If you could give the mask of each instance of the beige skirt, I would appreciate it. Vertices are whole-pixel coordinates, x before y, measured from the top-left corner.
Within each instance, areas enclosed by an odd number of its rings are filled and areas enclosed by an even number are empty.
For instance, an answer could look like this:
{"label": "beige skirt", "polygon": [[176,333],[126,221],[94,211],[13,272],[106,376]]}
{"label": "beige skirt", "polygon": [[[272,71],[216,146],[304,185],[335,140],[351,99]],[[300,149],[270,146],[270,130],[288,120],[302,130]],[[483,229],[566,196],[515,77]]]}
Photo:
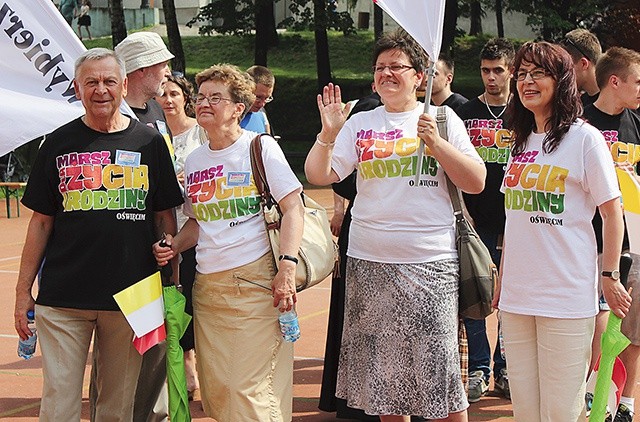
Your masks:
{"label": "beige skirt", "polygon": [[203,406],[207,415],[221,422],[264,421],[275,422],[292,421],[293,344],[284,342],[279,329],[277,309],[273,307],[272,291],[263,286],[269,286],[275,272],[272,257],[268,254],[247,265],[223,272],[208,274],[197,273],[193,291],[195,346]]}

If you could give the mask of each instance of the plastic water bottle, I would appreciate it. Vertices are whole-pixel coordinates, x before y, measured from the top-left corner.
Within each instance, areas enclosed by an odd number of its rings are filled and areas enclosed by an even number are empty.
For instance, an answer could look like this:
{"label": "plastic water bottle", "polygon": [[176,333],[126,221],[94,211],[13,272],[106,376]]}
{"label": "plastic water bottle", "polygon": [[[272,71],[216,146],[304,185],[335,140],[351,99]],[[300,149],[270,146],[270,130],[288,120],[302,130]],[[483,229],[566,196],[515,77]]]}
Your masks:
{"label": "plastic water bottle", "polygon": [[27,317],[29,322],[28,326],[32,333],[32,335],[25,340],[19,339],[17,351],[18,356],[26,360],[32,358],[36,350],[37,336],[35,322],[35,314],[33,310],[29,310],[27,313]]}
{"label": "plastic water bottle", "polygon": [[295,342],[300,336],[300,329],[297,315],[294,309],[289,310],[291,311],[285,312],[281,312],[278,318],[280,325],[280,329],[283,337],[286,342]]}

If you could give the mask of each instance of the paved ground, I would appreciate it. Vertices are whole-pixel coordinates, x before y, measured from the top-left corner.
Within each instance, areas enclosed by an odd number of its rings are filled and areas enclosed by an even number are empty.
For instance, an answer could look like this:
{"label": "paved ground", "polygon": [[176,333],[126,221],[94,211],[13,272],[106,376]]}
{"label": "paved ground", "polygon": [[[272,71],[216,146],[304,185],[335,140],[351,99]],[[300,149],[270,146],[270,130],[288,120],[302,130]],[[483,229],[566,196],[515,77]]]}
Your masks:
{"label": "paved ground", "polygon": [[[13,328],[14,289],[19,267],[19,260],[30,215],[29,211],[21,206],[21,217],[7,219],[4,201],[0,198],[0,287],[6,292],[0,296],[0,418],[10,421],[31,422],[37,420],[42,381],[40,351],[29,361],[23,361],[16,356],[17,336]],[[319,411],[317,405],[320,387],[330,292],[330,285],[328,280],[300,294],[298,305],[302,337],[296,344],[294,382],[294,422],[336,421],[335,415]],[[510,403],[498,397],[488,396],[470,407],[470,421],[494,421],[512,419]],[[309,190],[309,194],[329,209],[332,204],[329,190]],[[211,420],[204,416],[198,400],[191,403],[193,420]],[[88,379],[87,375],[83,397],[83,421],[88,420]],[[491,317],[488,323],[491,338],[495,340],[495,319]],[[12,216],[15,216],[15,201],[12,201]]]}

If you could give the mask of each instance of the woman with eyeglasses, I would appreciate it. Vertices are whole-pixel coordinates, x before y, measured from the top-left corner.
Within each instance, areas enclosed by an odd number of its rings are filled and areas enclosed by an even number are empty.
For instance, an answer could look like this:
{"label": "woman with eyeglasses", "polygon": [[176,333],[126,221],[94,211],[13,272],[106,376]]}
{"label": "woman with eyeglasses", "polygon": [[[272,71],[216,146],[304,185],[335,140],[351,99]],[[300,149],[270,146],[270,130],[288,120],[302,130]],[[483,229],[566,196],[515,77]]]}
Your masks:
{"label": "woman with eyeglasses", "polygon": [[586,418],[584,406],[585,386],[598,303],[598,282],[596,241],[591,221],[597,206],[603,218],[603,291],[612,311],[622,317],[629,309],[630,297],[617,278],[623,231],[620,193],[613,163],[604,138],[599,131],[579,118],[582,112],[572,59],[562,47],[545,42],[528,42],[519,49],[514,60],[512,90],[517,93],[509,104],[513,134],[511,152],[501,190],[505,195],[506,220],[501,268],[501,280],[494,301],[501,311],[503,333],[514,414],[516,421],[582,421]]}
{"label": "woman with eyeglasses", "polygon": [[289,422],[292,417],[293,345],[283,341],[278,322],[278,312],[292,309],[296,300],[295,283],[296,262],[290,258],[297,255],[302,234],[303,212],[300,183],[289,166],[282,151],[274,139],[266,136],[262,138],[263,158],[268,184],[283,213],[281,225],[281,260],[276,269],[268,240],[258,194],[251,171],[249,146],[257,133],[241,129],[240,122],[255,100],[254,82],[234,65],[219,64],[197,74],[196,116],[198,124],[206,132],[207,142],[188,155],[184,167],[185,204],[184,211],[189,218],[175,238],[167,236],[168,247],[153,246],[159,264],[163,265],[178,253],[196,246],[197,271],[193,291],[195,342],[203,408],[207,415],[221,422],[252,421]]}
{"label": "woman with eyeglasses", "polygon": [[[342,109],[340,88],[331,84],[316,98],[323,126],[306,160],[305,169],[309,182],[318,185],[325,185],[342,180],[357,169],[357,195],[354,201],[347,256],[345,313],[336,392],[337,397],[346,400],[349,407],[362,409],[368,414],[379,415],[382,421],[409,421],[409,415],[417,415],[432,420],[466,421],[468,404],[461,377],[458,349],[458,259],[455,244],[454,216],[444,172],[465,192],[478,193],[483,189],[486,172],[484,165],[471,143],[463,123],[450,109],[446,108],[448,141],[439,136],[435,119],[436,107],[431,107],[429,115],[424,113],[424,105],[416,99],[416,90],[425,76],[424,50],[405,32],[400,30],[381,37],[374,50],[374,85],[384,105],[373,110],[359,113],[346,120],[348,108]],[[419,142],[426,144],[424,161],[417,163]],[[420,172],[419,183],[415,185],[415,173]]]}
{"label": "woman with eyeglasses", "polygon": [[[183,76],[172,73],[165,84],[162,95],[155,98],[162,108],[165,115],[167,124],[172,133],[175,156],[175,169],[180,185],[184,185],[184,164],[187,156],[206,141],[206,135],[197,123],[195,117],[195,104],[193,88],[192,84]],[[193,319],[189,324],[180,342],[184,352],[184,358],[188,396],[189,400],[193,400],[195,392],[199,389],[199,383],[196,367]],[[192,290],[196,269],[195,246],[181,253],[180,268],[180,280],[186,300],[185,310],[189,315],[193,315],[192,297]],[[188,219],[180,207],[175,210],[179,229],[185,224]]]}

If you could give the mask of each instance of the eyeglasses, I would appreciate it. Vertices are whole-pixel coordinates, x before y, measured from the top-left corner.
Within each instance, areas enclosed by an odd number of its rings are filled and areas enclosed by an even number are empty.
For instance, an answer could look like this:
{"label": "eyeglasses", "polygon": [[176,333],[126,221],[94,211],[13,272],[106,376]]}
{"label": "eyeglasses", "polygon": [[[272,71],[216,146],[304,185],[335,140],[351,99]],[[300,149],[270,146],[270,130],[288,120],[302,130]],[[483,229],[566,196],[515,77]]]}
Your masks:
{"label": "eyeglasses", "polygon": [[176,70],[172,70],[171,73],[171,75],[175,77],[184,78],[184,73]]}
{"label": "eyeglasses", "polygon": [[543,78],[547,76],[549,76],[549,74],[546,70],[542,69],[535,69],[528,71],[522,70],[517,72],[515,76],[517,81],[523,81],[526,79],[527,75],[530,75],[532,80],[538,80]]}
{"label": "eyeglasses", "polygon": [[271,96],[266,97],[260,96],[256,96],[256,100],[259,100],[265,102],[263,103],[268,103],[272,101],[273,101],[274,98]]}
{"label": "eyeglasses", "polygon": [[380,73],[384,72],[384,70],[388,68],[391,73],[399,73],[404,70],[407,69],[413,69],[413,66],[407,65],[399,65],[395,64],[397,65],[384,65],[386,66],[381,65],[377,65],[372,67],[373,72]]}
{"label": "eyeglasses", "polygon": [[214,105],[218,104],[222,100],[230,101],[231,102],[236,102],[233,100],[228,98],[224,98],[216,95],[211,96],[207,96],[200,94],[198,94],[195,98],[195,102],[197,105],[201,105],[206,99],[209,105]]}
{"label": "eyeglasses", "polygon": [[563,46],[570,46],[574,48],[585,58],[593,63],[595,63],[595,59],[594,61],[589,55],[585,53],[583,49],[577,45],[574,41],[569,38],[565,37],[562,41]]}

